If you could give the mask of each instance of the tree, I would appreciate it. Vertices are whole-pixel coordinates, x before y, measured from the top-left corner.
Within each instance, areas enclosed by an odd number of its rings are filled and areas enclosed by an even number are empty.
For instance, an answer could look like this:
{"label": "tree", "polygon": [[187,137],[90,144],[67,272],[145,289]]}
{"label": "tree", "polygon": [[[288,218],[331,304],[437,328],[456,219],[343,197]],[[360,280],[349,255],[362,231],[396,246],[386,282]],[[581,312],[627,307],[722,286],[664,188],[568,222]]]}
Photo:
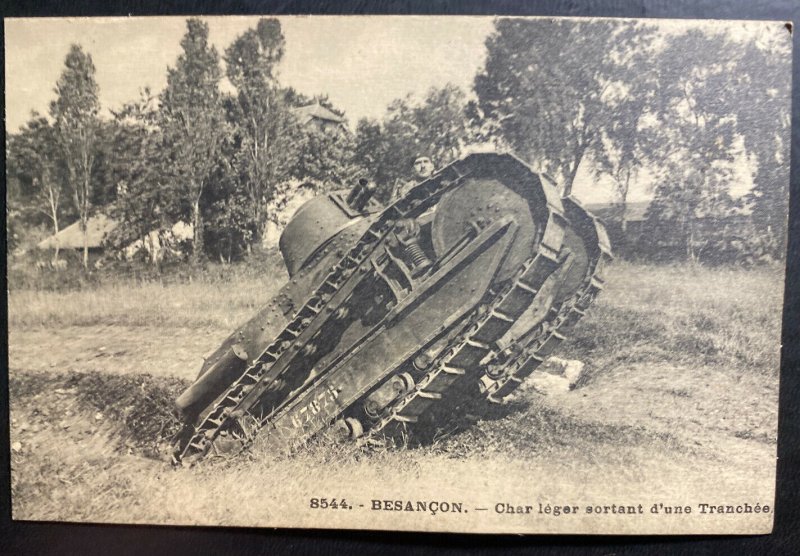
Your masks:
{"label": "tree", "polygon": [[579,167],[585,162],[596,164],[595,170],[618,178],[623,198],[632,174],[640,164],[635,142],[637,128],[652,96],[652,88],[648,60],[654,35],[646,24],[629,21],[600,21],[499,19],[495,25],[495,32],[486,40],[487,56],[484,69],[475,78],[474,89],[478,99],[469,113],[485,138],[498,140],[514,149],[520,156],[560,178],[565,196],[570,194]]}
{"label": "tree", "polygon": [[386,201],[400,180],[408,180],[412,175],[413,161],[420,156],[428,156],[437,168],[444,166],[458,157],[469,136],[465,94],[456,86],[449,84],[441,88],[431,88],[423,99],[418,100],[411,95],[393,101],[387,108],[387,113],[382,122],[364,119],[358,123],[356,133],[355,160],[379,185],[379,196]]}
{"label": "tree", "polygon": [[619,96],[612,107],[617,116],[606,121],[602,139],[605,143],[602,148],[593,149],[590,159],[596,179],[606,176],[610,178],[614,187],[614,202],[616,209],[612,214],[624,236],[627,232],[627,220],[626,216],[628,197],[631,185],[637,181],[641,171],[652,159],[652,154],[662,147],[656,140],[655,136],[643,123],[648,117],[653,115],[657,93],[659,89],[657,73],[651,62],[642,59],[648,55],[647,51],[635,49],[631,55],[639,59],[631,62],[630,71],[638,71],[636,78],[627,80],[626,93]]}
{"label": "tree", "polygon": [[[116,185],[114,200],[108,208],[110,215],[121,223],[110,235],[109,242],[114,248],[121,249],[136,241],[146,244],[152,237],[153,232],[165,231],[182,218],[185,204],[181,197],[182,189],[170,176],[165,155],[169,150],[160,127],[157,100],[146,87],[138,101],[128,103],[119,111],[114,114],[113,132],[109,137],[109,149],[114,155],[108,162],[108,180]],[[158,259],[154,245],[150,245],[151,265],[158,267]]]}
{"label": "tree", "polygon": [[249,219],[243,221],[238,213],[237,220],[252,230],[250,242],[254,243],[260,241],[267,222],[266,208],[278,184],[290,177],[296,164],[301,137],[284,92],[280,87],[276,77],[276,67],[284,54],[285,42],[279,21],[271,18],[261,18],[254,29],[249,29],[235,39],[225,52],[226,70],[228,78],[237,91],[230,106],[229,117],[232,124],[235,147],[232,158],[232,167],[236,180],[235,187],[249,211]]}
{"label": "tree", "polygon": [[[55,131],[46,118],[33,111],[29,120],[18,133],[9,137],[7,148],[8,175],[16,177],[19,182],[24,182],[29,190],[29,195],[34,210],[41,212],[50,220],[54,236],[60,231],[59,223],[63,210],[62,203],[63,179]],[[58,260],[59,247],[56,243],[53,259],[54,263]]]}
{"label": "tree", "polygon": [[321,131],[311,127],[301,133],[299,148],[295,165],[292,171],[292,175],[307,182],[313,183],[317,192],[325,192],[350,186],[354,183],[361,170],[354,164],[355,140],[353,134],[341,127]]}
{"label": "tree", "polygon": [[662,177],[656,185],[654,198],[647,212],[649,229],[650,255],[659,259],[684,258],[694,261],[724,262],[712,260],[722,254],[729,234],[723,223],[736,207],[729,193],[731,171],[720,164],[710,162],[699,156],[678,157],[665,167]]}
{"label": "tree", "polygon": [[209,200],[207,226],[206,247],[210,256],[218,257],[222,262],[228,262],[245,254],[251,247],[256,232],[252,219],[252,212],[247,204],[246,196],[241,191],[234,175],[230,173],[221,173],[209,193]]}
{"label": "tree", "polygon": [[192,260],[196,263],[203,253],[203,221],[201,209],[201,201],[216,167],[220,162],[220,148],[226,137],[226,129],[219,86],[222,74],[216,49],[208,43],[208,25],[196,18],[189,18],[187,22],[187,30],[181,41],[182,52],[174,68],[168,68],[167,85],[160,97],[159,125],[163,134],[166,160],[165,178],[173,180],[179,191],[181,199],[187,202],[193,228]]}
{"label": "tree", "polygon": [[735,98],[736,105],[739,109],[736,114],[738,130],[742,137],[745,150],[755,163],[754,187],[745,200],[751,210],[757,236],[766,244],[768,254],[777,258],[784,258],[786,250],[789,183],[788,167],[789,163],[791,105],[791,75],[788,62],[791,49],[791,34],[786,32],[781,36],[763,36],[745,45],[733,75],[737,85],[726,93]]}
{"label": "tree", "polygon": [[92,173],[96,151],[96,138],[99,112],[98,87],[95,81],[95,68],[90,55],[84,52],[79,45],[73,44],[65,60],[65,68],[57,82],[55,90],[58,98],[50,104],[50,113],[55,121],[54,126],[56,138],[62,154],[67,176],[67,182],[72,192],[72,197],[80,219],[80,226],[83,236],[83,267],[88,269],[88,242],[87,223],[92,205],[91,200],[93,192]]}
{"label": "tree", "polygon": [[647,215],[653,240],[661,243],[655,249],[675,250],[691,260],[712,256],[726,239],[722,224],[735,208],[729,192],[732,181],[734,161],[737,155],[736,102],[725,94],[735,88],[736,45],[723,35],[694,30],[668,38],[658,60],[660,89],[656,120],[648,131],[662,147],[653,151],[652,162],[656,168],[655,195]]}
{"label": "tree", "polygon": [[392,149],[391,138],[385,133],[380,121],[364,118],[358,122],[356,129],[356,141],[354,157],[356,164],[364,170],[379,186],[379,198],[388,199],[396,179],[409,175],[409,161],[401,169],[397,169],[395,164],[389,164],[389,157]]}
{"label": "tree", "polygon": [[297,121],[300,128],[298,134],[297,156],[291,175],[319,192],[323,192],[350,186],[361,172],[359,167],[353,161],[355,150],[355,137],[346,126],[347,119],[343,111],[339,110],[326,95],[306,96],[289,87],[284,90],[286,102],[294,110],[317,106],[330,112],[334,116],[340,119],[340,122],[322,121],[320,126],[310,122]]}
{"label": "tree", "polygon": [[341,119],[340,123],[325,121],[319,126],[309,122],[297,122],[301,127],[299,131],[296,160],[292,172],[292,177],[305,182],[307,186],[313,186],[318,193],[350,187],[363,172],[354,162],[355,148],[355,136],[347,128],[345,114],[331,103],[327,95],[308,97],[289,88],[285,90],[287,102],[294,108],[317,106],[329,111],[335,116]]}
{"label": "tree", "polygon": [[[763,258],[784,256],[789,179],[788,174],[790,79],[786,64],[789,52],[788,39],[772,34],[751,38],[736,38],[728,35],[705,33],[696,30],[669,39],[661,56],[661,100],[654,135],[661,144],[671,146],[670,150],[662,149],[662,167],[675,166],[679,175],[690,167],[697,173],[694,198],[716,199],[714,205],[699,208],[685,201],[676,205],[686,223],[685,243],[688,257],[696,258],[698,247],[710,244],[717,253],[722,251],[720,244],[731,239],[719,236],[727,232],[722,224],[730,214],[751,211],[753,230],[746,233],[738,254]],[[746,159],[755,165],[753,190],[737,203],[719,192],[729,190],[735,177],[732,168],[735,160],[742,165]],[[686,196],[678,193],[673,179],[665,176],[656,186],[657,199],[672,196],[673,202]],[[701,238],[694,232],[701,219],[716,222],[717,226],[707,226]],[[654,203],[651,220],[664,219],[658,204]]]}

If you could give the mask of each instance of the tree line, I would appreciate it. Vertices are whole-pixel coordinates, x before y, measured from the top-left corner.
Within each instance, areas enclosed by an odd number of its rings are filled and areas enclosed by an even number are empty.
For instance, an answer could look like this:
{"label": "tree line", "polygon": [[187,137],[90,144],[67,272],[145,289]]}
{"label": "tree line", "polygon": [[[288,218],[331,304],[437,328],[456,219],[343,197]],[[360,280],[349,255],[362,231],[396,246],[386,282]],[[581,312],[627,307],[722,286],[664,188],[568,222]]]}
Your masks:
{"label": "tree line", "polygon": [[[789,108],[788,38],[765,33],[743,38],[707,27],[667,33],[647,22],[590,20],[498,19],[486,43],[486,60],[468,92],[451,85],[393,100],[380,120],[362,119],[351,133],[344,124],[321,129],[300,123],[295,110],[315,103],[343,119],[345,115],[324,96],[308,97],[278,82],[277,68],[285,54],[286,42],[278,19],[264,18],[239,36],[220,55],[210,43],[207,23],[190,17],[181,44],[181,55],[167,71],[167,86],[157,95],[148,90],[107,118],[102,118],[91,54],[74,44],[67,55],[47,117],[37,114],[7,140],[9,226],[46,221],[56,233],[65,222],[78,220],[86,238],[86,224],[92,213],[103,212],[121,223],[108,240],[118,248],[182,221],[193,224],[190,259],[243,257],[264,238],[277,199],[302,184],[319,192],[351,186],[361,176],[375,181],[385,201],[400,181],[410,179],[413,158],[425,154],[438,168],[461,156],[472,144],[488,142],[511,150],[536,167],[556,177],[565,195],[570,194],[580,169],[614,186],[617,210],[610,217],[625,234],[625,208],[631,185],[647,175],[654,195],[646,216],[643,252],[652,257],[702,260],[713,256],[779,258],[784,255],[788,193]],[[739,198],[730,195],[744,164],[755,185]],[[733,217],[742,223],[734,231],[720,224]],[[219,88],[224,76],[231,83],[231,94]],[[84,240],[83,262],[88,265],[88,249]]]}

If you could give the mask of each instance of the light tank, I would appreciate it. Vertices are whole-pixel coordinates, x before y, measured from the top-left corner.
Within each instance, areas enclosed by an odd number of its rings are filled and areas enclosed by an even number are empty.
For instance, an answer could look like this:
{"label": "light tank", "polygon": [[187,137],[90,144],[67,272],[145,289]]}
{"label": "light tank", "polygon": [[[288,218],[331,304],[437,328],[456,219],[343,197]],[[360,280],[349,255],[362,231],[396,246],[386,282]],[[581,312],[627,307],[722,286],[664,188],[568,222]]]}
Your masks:
{"label": "light tank", "polygon": [[174,445],[173,463],[192,463],[208,455],[236,453],[257,439],[275,450],[293,451],[324,431],[350,442],[408,437],[431,415],[455,417],[466,399],[499,404],[560,345],[603,287],[603,267],[612,257],[604,225],[571,198],[560,198],[553,182],[510,154],[472,154],[446,166],[385,207],[374,199],[375,185],[362,179],[351,191],[322,195],[305,203],[286,226],[279,243],[290,281],[249,321],[236,331],[206,360],[196,381],[175,402],[184,425]]}

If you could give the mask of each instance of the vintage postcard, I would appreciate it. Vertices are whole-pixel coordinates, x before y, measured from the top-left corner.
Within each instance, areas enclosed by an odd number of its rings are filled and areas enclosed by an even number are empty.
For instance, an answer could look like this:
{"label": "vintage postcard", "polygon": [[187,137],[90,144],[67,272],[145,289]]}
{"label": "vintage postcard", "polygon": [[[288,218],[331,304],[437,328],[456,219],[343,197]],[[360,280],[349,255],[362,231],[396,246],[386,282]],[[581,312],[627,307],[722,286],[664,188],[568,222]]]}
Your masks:
{"label": "vintage postcard", "polygon": [[265,17],[12,18],[5,21],[10,430],[13,517],[17,520],[540,534],[759,534],[773,530],[780,346],[788,208],[792,26],[784,22],[488,17]]}

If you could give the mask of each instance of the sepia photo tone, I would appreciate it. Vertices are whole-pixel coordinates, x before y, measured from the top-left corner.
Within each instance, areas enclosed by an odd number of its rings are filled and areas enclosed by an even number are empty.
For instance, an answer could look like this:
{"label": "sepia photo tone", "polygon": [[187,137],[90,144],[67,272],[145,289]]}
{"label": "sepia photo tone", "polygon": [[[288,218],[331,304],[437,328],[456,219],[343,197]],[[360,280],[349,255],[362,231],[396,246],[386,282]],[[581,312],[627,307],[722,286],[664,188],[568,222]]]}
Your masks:
{"label": "sepia photo tone", "polygon": [[113,523],[409,530],[483,533],[768,534],[773,525],[781,330],[789,189],[791,25],[781,22],[481,17],[303,17],[7,19],[5,23],[10,445],[13,519]]}

